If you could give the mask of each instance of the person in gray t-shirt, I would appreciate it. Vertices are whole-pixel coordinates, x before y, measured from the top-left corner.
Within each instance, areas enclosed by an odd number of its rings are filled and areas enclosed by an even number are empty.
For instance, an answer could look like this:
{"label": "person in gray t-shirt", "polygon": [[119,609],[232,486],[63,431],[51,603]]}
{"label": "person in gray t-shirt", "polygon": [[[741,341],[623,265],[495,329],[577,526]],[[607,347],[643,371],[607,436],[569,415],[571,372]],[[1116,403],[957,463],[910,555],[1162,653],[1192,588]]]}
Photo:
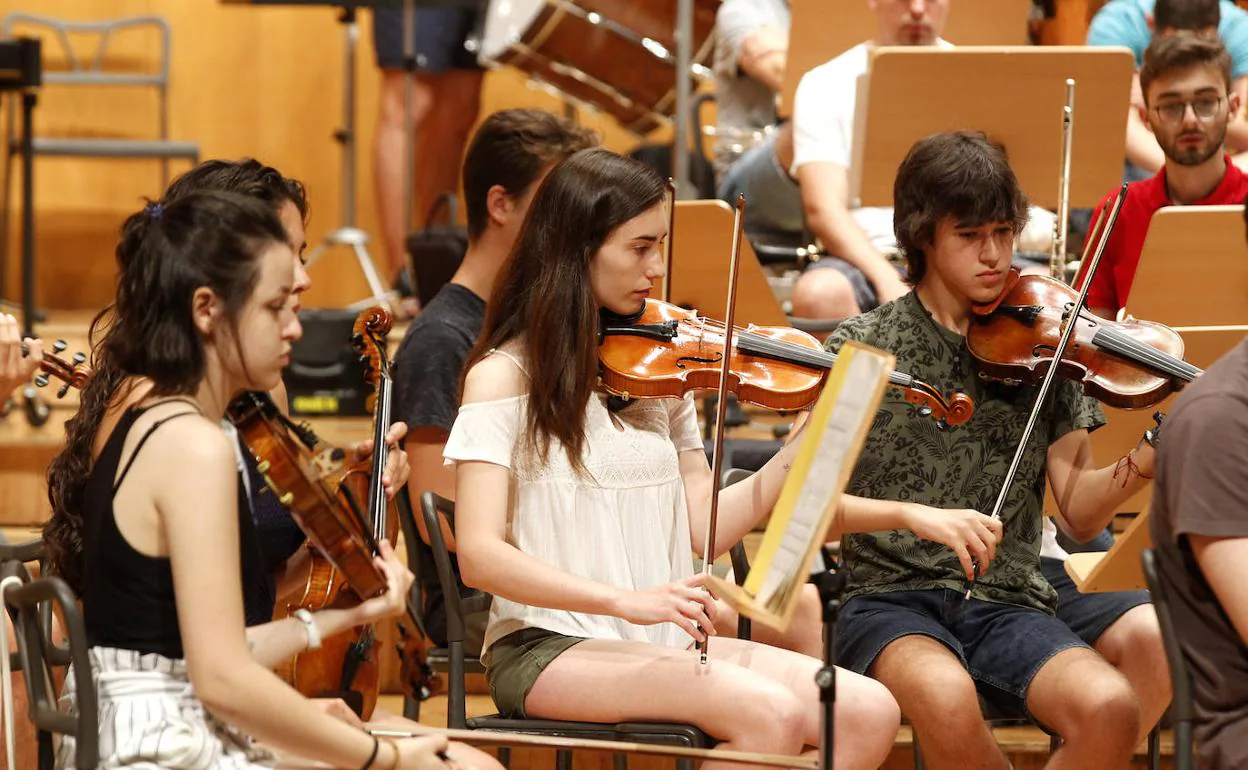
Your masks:
{"label": "person in gray t-shirt", "polygon": [[715,152],[716,173],[720,176],[751,144],[753,134],[762,132],[777,123],[776,96],[781,87],[787,58],[790,12],[788,0],[724,0],[717,13],[715,28],[715,50],[713,66],[716,82],[718,140]]}

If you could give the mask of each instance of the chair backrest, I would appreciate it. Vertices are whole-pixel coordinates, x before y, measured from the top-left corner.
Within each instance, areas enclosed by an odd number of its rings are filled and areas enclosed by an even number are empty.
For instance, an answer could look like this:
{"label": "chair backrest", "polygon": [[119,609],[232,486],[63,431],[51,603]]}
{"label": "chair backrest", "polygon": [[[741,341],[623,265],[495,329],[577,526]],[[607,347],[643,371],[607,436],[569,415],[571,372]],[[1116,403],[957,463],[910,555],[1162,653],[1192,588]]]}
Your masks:
{"label": "chair backrest", "polygon": [[[29,703],[29,715],[40,734],[40,768],[52,768],[51,732],[74,737],[75,745],[75,767],[81,770],[93,770],[99,763],[99,731],[98,700],[87,648],[85,627],[74,593],[62,579],[52,576],[31,580],[22,562],[8,561],[0,569],[2,576],[17,575],[24,583],[8,587],[4,592],[4,601],[14,620],[18,646],[17,659],[23,672]],[[65,624],[76,687],[74,713],[67,713],[59,709],[51,672],[53,667],[64,664],[61,649],[55,645],[41,619],[46,607],[50,611],[55,604]]]}
{"label": "chair backrest", "polygon": [[[17,27],[41,28],[50,34],[44,38],[56,41],[69,69],[62,71],[44,71],[44,83],[49,84],[76,85],[149,85],[164,91],[168,86],[170,68],[171,32],[168,22],[160,16],[146,15],[91,22],[72,21],[34,14],[17,12],[6,15],[0,22],[0,36],[10,36]],[[159,35],[160,47],[156,68],[149,72],[112,71],[108,69],[110,47],[119,31],[150,28]],[[96,37],[94,52],[88,57],[81,57],[70,35],[88,35]],[[46,59],[51,46],[45,44],[44,53]]]}
{"label": "chair backrest", "polygon": [[464,651],[465,615],[486,609],[493,598],[490,594],[479,592],[467,597],[462,595],[451,562],[450,552],[442,533],[441,522],[443,518],[453,529],[455,508],[454,502],[427,490],[420,497],[421,510],[428,533],[440,586],[443,592],[447,616],[446,621],[447,645],[450,655],[448,687],[447,727],[461,729],[466,727],[465,672],[466,655]]}
{"label": "chair backrest", "polygon": [[417,623],[420,634],[426,639],[430,639],[430,635],[426,627],[422,613],[424,608],[423,595],[423,587],[420,579],[426,558],[422,552],[423,541],[416,526],[409,491],[405,485],[395,496],[395,500],[409,568],[417,578],[412,585],[409,606],[413,620]]}
{"label": "chair backrest", "polygon": [[1158,617],[1165,652],[1170,672],[1173,695],[1170,710],[1172,724],[1190,723],[1194,716],[1194,702],[1190,672],[1175,630],[1169,597],[1158,575],[1155,549],[1147,548],[1141,552],[1142,567],[1154,607]]}

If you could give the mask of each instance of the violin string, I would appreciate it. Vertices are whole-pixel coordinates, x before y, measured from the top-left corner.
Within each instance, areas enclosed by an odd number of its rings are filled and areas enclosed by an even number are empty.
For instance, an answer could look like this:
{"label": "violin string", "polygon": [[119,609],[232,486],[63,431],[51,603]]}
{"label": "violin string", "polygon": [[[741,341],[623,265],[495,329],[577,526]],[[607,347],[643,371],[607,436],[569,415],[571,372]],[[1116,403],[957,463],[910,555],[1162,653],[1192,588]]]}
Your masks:
{"label": "violin string", "polygon": [[1085,313],[1080,316],[1098,326],[1091,342],[1110,351],[1152,366],[1158,370],[1186,381],[1191,381],[1201,374],[1202,370],[1178,358],[1145,343],[1139,341],[1120,331],[1101,325],[1101,320]]}
{"label": "violin string", "polygon": [[[818,351],[793,343],[773,339],[747,331],[743,331],[736,335],[738,348],[746,352],[754,352],[797,363],[828,370],[838,359],[838,355],[825,351]],[[908,388],[913,385],[913,377],[893,371],[888,376],[889,383]]]}
{"label": "violin string", "polygon": [[1154,367],[1158,370],[1189,382],[1200,374],[1201,370],[1182,360],[1152,346],[1134,339],[1122,332],[1105,327],[1099,327],[1093,337],[1093,344],[1104,347],[1112,352],[1118,353]]}

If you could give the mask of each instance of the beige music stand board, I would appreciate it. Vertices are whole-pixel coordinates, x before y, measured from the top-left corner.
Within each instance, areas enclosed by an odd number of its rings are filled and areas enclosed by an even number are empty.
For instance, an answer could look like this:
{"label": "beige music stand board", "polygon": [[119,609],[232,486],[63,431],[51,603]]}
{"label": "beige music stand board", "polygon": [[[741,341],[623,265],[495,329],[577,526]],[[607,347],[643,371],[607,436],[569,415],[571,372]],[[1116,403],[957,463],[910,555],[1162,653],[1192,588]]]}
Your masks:
{"label": "beige music stand board", "polygon": [[[1185,340],[1184,360],[1205,369],[1248,335],[1248,255],[1242,206],[1210,206],[1206,207],[1166,207],[1155,214],[1151,221],[1127,304],[1127,312],[1134,317],[1163,323],[1176,329]],[[1177,396],[1171,396],[1153,409],[1131,411],[1106,409],[1107,425],[1092,434],[1094,456],[1102,463],[1128,452],[1152,423],[1151,414],[1157,409],[1168,412]],[[1152,489],[1151,484],[1123,504],[1122,511],[1141,510],[1148,504]]]}
{"label": "beige music stand board", "polygon": [[782,632],[788,628],[816,556],[834,520],[842,494],[856,464],[895,362],[893,355],[851,341],[842,346],[811,416],[758,550],[742,586],[713,576],[707,579],[712,592],[741,613]]}
{"label": "beige music stand board", "polygon": [[[671,303],[698,310],[705,317],[721,319],[725,316],[734,220],[733,208],[720,199],[676,202],[671,242],[673,251],[671,273],[668,277]],[[760,264],[747,239],[742,238],[739,264],[735,319],[736,325],[785,326],[789,324],[770,287]]]}
{"label": "beige music stand board", "polygon": [[1076,81],[1073,129],[1070,198],[1071,207],[1092,207],[1121,181],[1125,142],[1125,122],[1135,61],[1126,48],[1050,47],[980,47],[971,49],[885,48],[874,50],[870,72],[860,80],[850,178],[850,198],[865,206],[891,206],[896,169],[914,143],[934,133],[961,129],[981,131],[1005,146],[1022,188],[1035,205],[1057,209],[1061,165],[1062,123],[1067,77]]}
{"label": "beige music stand board", "polygon": [[1248,328],[1248,251],[1242,205],[1230,206],[1166,207],[1154,214],[1149,226],[1136,275],[1126,305],[1130,315],[1180,328],[1220,326]]}
{"label": "beige music stand board", "polygon": [[[778,107],[783,116],[791,116],[794,95],[801,78],[806,72],[838,56],[855,45],[874,38],[877,33],[877,21],[866,0],[790,0],[791,24],[786,68]],[[942,37],[958,46],[1003,45],[1026,45],[1028,36],[1028,18],[1032,0],[957,0],[956,6],[950,10]]]}
{"label": "beige music stand board", "polygon": [[1108,552],[1080,553],[1071,554],[1065,564],[1066,571],[1081,593],[1094,593],[1146,589],[1147,587],[1141,568],[1141,552],[1152,545],[1148,524],[1148,513],[1146,509],[1136,517]]}

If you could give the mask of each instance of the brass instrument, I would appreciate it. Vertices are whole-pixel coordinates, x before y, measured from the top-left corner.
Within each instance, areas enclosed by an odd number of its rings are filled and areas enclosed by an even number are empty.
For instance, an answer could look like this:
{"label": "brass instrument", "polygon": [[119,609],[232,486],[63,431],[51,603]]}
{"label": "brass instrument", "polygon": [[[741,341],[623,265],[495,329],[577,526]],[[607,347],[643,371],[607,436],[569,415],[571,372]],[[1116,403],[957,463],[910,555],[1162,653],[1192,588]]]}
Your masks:
{"label": "brass instrument", "polygon": [[1061,174],[1059,184],[1058,205],[1050,262],[1050,276],[1064,283],[1067,281],[1066,271],[1067,251],[1067,234],[1069,218],[1069,194],[1071,171],[1071,155],[1075,85],[1075,81],[1069,78],[1065,80],[1066,88],[1066,101],[1063,109],[1062,130]]}

